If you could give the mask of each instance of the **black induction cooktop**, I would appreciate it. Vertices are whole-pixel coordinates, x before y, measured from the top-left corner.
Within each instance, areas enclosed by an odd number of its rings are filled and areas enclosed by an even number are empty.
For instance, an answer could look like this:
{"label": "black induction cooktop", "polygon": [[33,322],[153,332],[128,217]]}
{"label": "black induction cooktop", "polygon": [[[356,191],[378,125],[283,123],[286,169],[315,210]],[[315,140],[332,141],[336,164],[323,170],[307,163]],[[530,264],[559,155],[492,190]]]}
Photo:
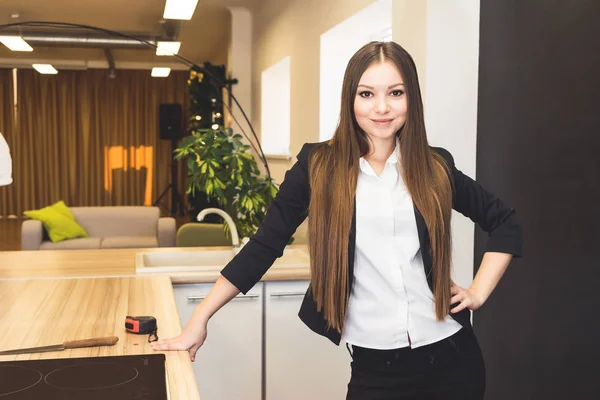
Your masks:
{"label": "black induction cooktop", "polygon": [[167,396],[164,353],[147,355],[55,359],[0,362],[0,400],[36,400],[40,399],[49,400],[57,399],[64,400],[97,400],[101,399],[118,400],[167,400]]}

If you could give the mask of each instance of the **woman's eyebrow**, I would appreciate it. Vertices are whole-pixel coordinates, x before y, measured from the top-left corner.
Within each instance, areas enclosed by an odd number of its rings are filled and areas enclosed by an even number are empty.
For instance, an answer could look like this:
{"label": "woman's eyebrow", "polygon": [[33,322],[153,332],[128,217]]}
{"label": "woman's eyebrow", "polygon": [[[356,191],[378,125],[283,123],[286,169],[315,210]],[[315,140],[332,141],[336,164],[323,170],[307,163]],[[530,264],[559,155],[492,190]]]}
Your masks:
{"label": "woman's eyebrow", "polygon": [[[367,85],[363,84],[359,84],[358,87],[364,87],[369,89],[374,90],[374,87]],[[404,86],[404,84],[402,83],[399,83],[392,85],[387,88],[390,89],[399,86]]]}

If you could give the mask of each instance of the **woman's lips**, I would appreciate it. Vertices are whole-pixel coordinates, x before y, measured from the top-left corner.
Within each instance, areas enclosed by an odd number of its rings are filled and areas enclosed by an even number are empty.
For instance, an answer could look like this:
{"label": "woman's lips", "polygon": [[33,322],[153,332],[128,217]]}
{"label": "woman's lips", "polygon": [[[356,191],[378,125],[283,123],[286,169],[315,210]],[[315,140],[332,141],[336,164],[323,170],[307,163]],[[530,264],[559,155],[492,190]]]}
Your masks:
{"label": "woman's lips", "polygon": [[393,120],[394,119],[376,119],[378,120],[372,119],[372,121],[375,125],[382,126],[386,126],[390,124]]}

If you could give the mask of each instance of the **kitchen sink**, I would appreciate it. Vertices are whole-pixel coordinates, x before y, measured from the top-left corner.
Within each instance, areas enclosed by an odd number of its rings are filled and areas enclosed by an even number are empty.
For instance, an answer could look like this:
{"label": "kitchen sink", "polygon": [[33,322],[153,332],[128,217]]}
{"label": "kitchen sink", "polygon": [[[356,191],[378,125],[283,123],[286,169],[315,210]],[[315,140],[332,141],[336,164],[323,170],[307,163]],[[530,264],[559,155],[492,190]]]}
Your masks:
{"label": "kitchen sink", "polygon": [[[136,254],[136,269],[138,273],[177,272],[197,272],[217,270],[220,271],[234,256],[234,250],[211,250],[208,248],[204,250],[193,251],[189,250],[160,252],[142,252]],[[294,249],[286,248],[282,256],[275,261],[272,267],[287,268],[304,268],[309,266],[309,255],[307,250],[303,249]]]}

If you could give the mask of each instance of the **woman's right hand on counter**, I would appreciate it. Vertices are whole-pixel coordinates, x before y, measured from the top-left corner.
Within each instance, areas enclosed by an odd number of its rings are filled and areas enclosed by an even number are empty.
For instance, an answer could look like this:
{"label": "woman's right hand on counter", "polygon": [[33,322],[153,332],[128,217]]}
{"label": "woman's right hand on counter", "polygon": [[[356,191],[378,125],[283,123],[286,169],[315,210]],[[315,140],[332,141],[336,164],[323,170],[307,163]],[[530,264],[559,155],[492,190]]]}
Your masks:
{"label": "woman's right hand on counter", "polygon": [[224,305],[241,292],[224,277],[220,276],[204,300],[198,305],[183,332],[178,336],[151,343],[152,348],[157,351],[166,350],[172,350],[189,351],[191,360],[195,362],[195,356],[197,351],[203,344],[207,336],[207,325],[210,318]]}
{"label": "woman's right hand on counter", "polygon": [[195,332],[186,329],[178,336],[172,338],[164,339],[151,343],[152,348],[156,351],[167,351],[171,350],[176,351],[182,351],[187,350],[189,353],[191,361],[194,362],[197,351],[203,344],[207,336],[207,330],[205,326]]}

